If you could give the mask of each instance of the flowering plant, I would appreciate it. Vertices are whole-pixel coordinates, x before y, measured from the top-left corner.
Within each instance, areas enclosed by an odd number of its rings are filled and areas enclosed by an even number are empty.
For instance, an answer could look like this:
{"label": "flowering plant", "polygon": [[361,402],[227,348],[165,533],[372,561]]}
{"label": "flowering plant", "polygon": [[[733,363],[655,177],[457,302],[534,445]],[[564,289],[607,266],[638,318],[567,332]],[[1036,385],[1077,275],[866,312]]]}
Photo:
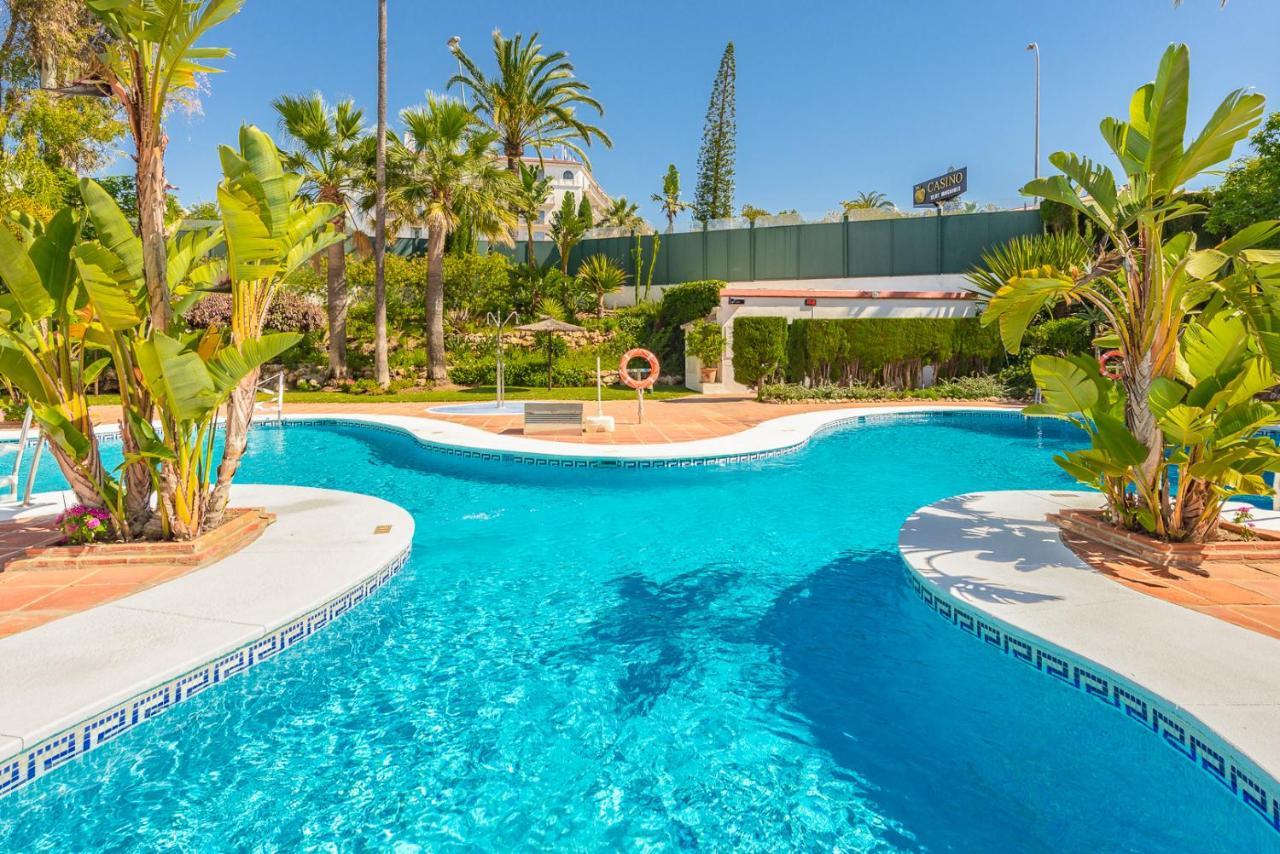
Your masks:
{"label": "flowering plant", "polygon": [[112,530],[110,513],[104,509],[91,507],[84,505],[75,505],[59,515],[56,522],[69,543],[75,545],[87,544],[109,538]]}

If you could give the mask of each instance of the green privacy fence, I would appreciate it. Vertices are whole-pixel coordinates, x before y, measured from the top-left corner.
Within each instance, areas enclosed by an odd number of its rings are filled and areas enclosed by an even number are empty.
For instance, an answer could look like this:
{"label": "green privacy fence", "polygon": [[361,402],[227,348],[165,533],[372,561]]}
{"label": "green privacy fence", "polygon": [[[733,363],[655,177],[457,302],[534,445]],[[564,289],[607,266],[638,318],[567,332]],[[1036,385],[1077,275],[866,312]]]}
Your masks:
{"label": "green privacy fence", "polygon": [[[824,223],[687,232],[660,235],[660,249],[653,277],[654,286],[709,279],[729,281],[917,275],[963,273],[977,262],[985,248],[1019,235],[1040,233],[1041,221],[1038,210],[1026,210]],[[574,272],[583,258],[596,254],[608,255],[629,272],[634,269],[632,237],[584,239],[570,255],[570,272]],[[551,242],[535,241],[535,252],[540,263],[559,263],[559,253]],[[525,255],[524,241],[510,247],[495,245],[488,248],[523,262]],[[651,254],[653,236],[640,239],[646,266]]]}

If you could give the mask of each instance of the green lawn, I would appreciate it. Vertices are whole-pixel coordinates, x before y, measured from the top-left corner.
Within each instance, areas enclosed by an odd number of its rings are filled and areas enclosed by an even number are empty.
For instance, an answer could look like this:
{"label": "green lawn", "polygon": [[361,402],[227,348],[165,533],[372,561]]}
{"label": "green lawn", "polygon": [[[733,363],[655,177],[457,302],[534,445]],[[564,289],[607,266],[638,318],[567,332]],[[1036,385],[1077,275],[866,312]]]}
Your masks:
{"label": "green lawn", "polygon": [[[404,391],[397,393],[373,394],[353,394],[325,391],[285,391],[285,403],[335,403],[480,401],[496,399],[496,388],[492,386],[478,386],[453,390],[427,391]],[[567,387],[548,390],[544,388],[506,387],[506,398],[512,400],[595,400],[596,387]],[[645,394],[648,399],[669,399],[693,394],[685,387],[663,387]],[[634,390],[605,386],[602,397],[607,400],[630,400],[635,398]],[[116,395],[91,396],[91,404],[119,403]],[[264,394],[260,397],[265,400],[270,398]]]}

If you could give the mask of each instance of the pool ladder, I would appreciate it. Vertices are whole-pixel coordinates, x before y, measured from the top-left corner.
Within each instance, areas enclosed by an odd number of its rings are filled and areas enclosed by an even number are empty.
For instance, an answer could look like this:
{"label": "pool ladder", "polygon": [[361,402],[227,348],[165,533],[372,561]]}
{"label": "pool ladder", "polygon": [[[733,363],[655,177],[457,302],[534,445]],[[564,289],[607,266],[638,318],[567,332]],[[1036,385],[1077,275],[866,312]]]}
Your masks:
{"label": "pool ladder", "polygon": [[[43,435],[38,426],[33,426],[33,411],[28,408],[23,420],[11,473],[7,475],[0,475],[0,496],[5,489],[9,490],[8,503],[15,503],[19,502],[20,486],[20,474],[30,435],[35,431],[35,446],[21,493],[21,506],[29,506],[45,442]],[[0,503],[6,502],[4,498],[0,497]]]}

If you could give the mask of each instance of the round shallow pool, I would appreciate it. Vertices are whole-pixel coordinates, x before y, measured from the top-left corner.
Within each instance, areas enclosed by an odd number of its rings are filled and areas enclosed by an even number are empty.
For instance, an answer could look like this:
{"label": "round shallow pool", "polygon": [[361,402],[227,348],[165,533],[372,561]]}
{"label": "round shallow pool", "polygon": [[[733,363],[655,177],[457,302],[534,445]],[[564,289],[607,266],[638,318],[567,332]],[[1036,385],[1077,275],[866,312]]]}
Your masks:
{"label": "round shallow pool", "polygon": [[460,415],[520,415],[524,412],[525,401],[504,401],[500,407],[497,401],[470,403],[450,404],[433,407],[426,411],[430,413]]}
{"label": "round shallow pool", "polygon": [[0,851],[97,850],[109,848],[406,850],[635,849],[913,851],[1274,851],[1277,834],[1206,772],[1124,714],[985,646],[939,618],[910,594],[895,543],[902,520],[921,505],[977,489],[1070,487],[1050,457],[1078,438],[1062,425],[1012,415],[953,413],[875,421],[826,434],[797,453],[737,466],[658,470],[566,470],[446,458],[400,435],[353,426],[297,426],[254,433],[244,479],[363,491],[398,502],[418,523],[412,563],[381,592],[313,638],[0,800]]}

